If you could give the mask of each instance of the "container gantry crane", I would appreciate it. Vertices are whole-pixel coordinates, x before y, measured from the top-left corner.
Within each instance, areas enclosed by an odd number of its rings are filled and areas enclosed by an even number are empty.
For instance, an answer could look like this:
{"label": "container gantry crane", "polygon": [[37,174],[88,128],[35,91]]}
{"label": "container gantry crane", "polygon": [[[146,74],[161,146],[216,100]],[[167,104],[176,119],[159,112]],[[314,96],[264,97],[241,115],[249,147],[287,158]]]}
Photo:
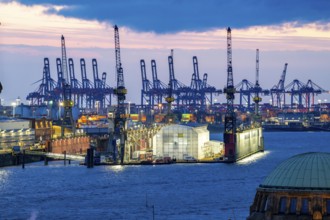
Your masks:
{"label": "container gantry crane", "polygon": [[313,82],[311,81],[313,80],[308,80],[305,86],[302,90],[303,93],[305,97],[305,105],[308,109],[313,105],[315,104],[315,95],[318,95],[324,93],[330,93]]}
{"label": "container gantry crane", "polygon": [[169,72],[170,79],[169,83],[171,84],[172,93],[173,97],[174,95],[176,96],[174,99],[176,102],[179,107],[180,101],[182,102],[181,98],[182,94],[187,94],[190,92],[190,88],[186,86],[182,83],[178,81],[175,77],[174,68],[174,62],[173,50],[171,50],[171,54],[172,55],[168,56]]}
{"label": "container gantry crane", "polygon": [[166,96],[167,92],[167,85],[158,79],[156,62],[155,60],[151,60],[152,76],[153,81],[152,86],[153,84],[152,91],[153,95],[156,96],[152,99],[156,100],[159,110],[161,110],[162,106],[162,101],[164,96]]}
{"label": "container gantry crane", "polygon": [[80,106],[83,108],[92,108],[92,98],[93,100],[92,92],[92,88],[93,86],[91,82],[87,77],[86,66],[85,60],[83,58],[81,59],[80,60],[81,73],[82,81],[82,93],[83,99],[82,97]]}
{"label": "container gantry crane", "polygon": [[201,90],[202,84],[202,82],[200,78],[199,73],[198,60],[196,56],[193,56],[193,71],[190,88],[190,95],[188,96],[189,100],[188,100],[190,105],[192,105],[193,109],[196,109],[198,105],[202,110],[205,106],[205,94],[202,94]]}
{"label": "container gantry crane", "polygon": [[48,101],[53,101],[59,98],[54,90],[56,86],[56,82],[52,79],[50,75],[49,60],[48,58],[44,58],[43,76],[41,80],[40,79],[41,83],[36,91],[29,93],[26,99],[30,101],[32,105],[39,105],[43,104]]}
{"label": "container gantry crane", "polygon": [[[125,89],[123,70],[121,60],[120,51],[119,30],[116,24],[114,27],[115,51],[116,63],[116,78],[117,86],[114,90],[114,93],[117,97],[117,108],[115,112],[114,125],[114,131],[113,135],[115,140],[119,140],[119,151],[120,161],[122,165],[124,161],[125,150],[126,132],[126,115],[125,102],[127,91],[126,87]],[[116,162],[116,157],[117,141],[113,141],[114,153],[115,153],[114,158]]]}
{"label": "container gantry crane", "polygon": [[56,88],[57,89],[59,90],[61,94],[60,95],[59,93],[60,97],[62,97],[62,89],[63,89],[62,87],[64,83],[64,80],[62,70],[62,65],[61,60],[62,59],[58,58],[56,60],[57,78],[58,76]]}
{"label": "container gantry crane", "polygon": [[142,58],[140,61],[141,74],[142,80],[141,100],[141,104],[142,108],[145,106],[144,101],[146,102],[146,111],[147,115],[151,109],[151,108],[154,104],[153,96],[152,91],[152,86],[151,82],[147,79],[146,69],[145,62]]}
{"label": "container gantry crane", "polygon": [[275,101],[277,107],[282,108],[282,104],[286,105],[285,104],[285,86],[284,86],[286,75],[287,68],[288,64],[286,63],[285,63],[283,72],[282,73],[281,78],[277,85],[275,85],[270,89],[270,93],[272,98],[272,105],[275,106]]}
{"label": "container gantry crane", "polygon": [[105,95],[103,85],[102,79],[99,78],[97,61],[96,59],[92,59],[93,73],[94,84],[93,93],[92,106],[95,108],[100,109],[98,108],[104,109],[105,107]]}
{"label": "container gantry crane", "polygon": [[303,106],[303,99],[304,89],[306,86],[306,85],[297,79],[295,79],[285,87],[285,93],[288,93],[290,97],[290,104],[292,109],[295,108],[302,108]]}
{"label": "container gantry crane", "polygon": [[172,112],[172,102],[175,100],[173,96],[173,90],[172,85],[174,85],[170,82],[169,81],[168,88],[168,95],[165,99],[165,100],[167,103],[167,109],[166,120],[165,118],[166,123],[174,123],[175,119],[175,117],[173,113]]}
{"label": "container gantry crane", "polygon": [[68,61],[69,65],[69,69],[70,81],[71,91],[73,103],[74,105],[78,105],[78,107],[80,102],[81,96],[81,83],[77,80],[75,76],[74,63],[72,58],[69,58]]}
{"label": "container gantry crane", "polygon": [[240,83],[235,86],[235,91],[240,94],[238,95],[240,96],[239,103],[240,107],[243,108],[244,106],[244,104],[246,104],[246,108],[249,109],[251,108],[251,101],[253,98],[253,89],[255,86],[253,83],[246,79],[243,79]]}
{"label": "container gantry crane", "polygon": [[218,95],[222,93],[222,90],[218,90],[213,86],[209,85],[207,82],[208,78],[208,74],[206,73],[204,73],[203,78],[201,89],[202,94],[204,94],[205,100],[204,102],[209,102],[212,106],[213,102],[213,94],[216,95]]}

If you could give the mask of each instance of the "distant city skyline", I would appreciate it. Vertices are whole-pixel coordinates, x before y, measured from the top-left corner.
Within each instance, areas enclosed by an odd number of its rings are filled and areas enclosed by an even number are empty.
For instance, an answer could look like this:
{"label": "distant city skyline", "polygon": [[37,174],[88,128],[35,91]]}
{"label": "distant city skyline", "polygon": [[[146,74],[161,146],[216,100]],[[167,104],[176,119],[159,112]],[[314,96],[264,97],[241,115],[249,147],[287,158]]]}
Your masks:
{"label": "distant city skyline", "polygon": [[[119,26],[125,84],[128,90],[127,101],[140,103],[140,93],[142,86],[139,62],[144,58],[147,66],[147,77],[152,81],[150,60],[154,58],[157,62],[159,79],[167,84],[169,77],[167,59],[171,49],[174,49],[174,66],[177,79],[189,86],[193,69],[191,56],[198,56],[200,74],[207,72],[209,76],[209,84],[222,90],[226,82],[226,26],[232,27],[234,85],[238,84],[243,79],[255,82],[255,49],[260,49],[260,84],[265,89],[269,89],[279,81],[285,63],[288,63],[286,85],[296,78],[305,83],[310,79],[326,90],[330,90],[330,61],[330,2],[324,0],[320,1],[240,1],[236,0],[231,2],[210,0],[206,1],[141,1],[98,1],[97,5],[91,1],[55,1],[37,0],[33,1],[0,1],[0,78],[3,88],[0,98],[5,100],[5,104],[9,105],[19,96],[24,104],[26,96],[38,88],[42,74],[44,56],[49,58],[52,78],[57,81],[55,59],[61,56],[60,39],[61,35],[65,35],[68,57],[74,59],[77,80],[81,80],[79,58],[85,58],[89,77],[92,81],[92,59],[97,58],[100,74],[107,71],[107,84],[115,88],[115,62],[113,28],[114,23]],[[317,96],[317,100],[330,100],[326,95]],[[214,98],[224,101],[224,94]],[[263,97],[263,102],[269,102],[270,97]]]}

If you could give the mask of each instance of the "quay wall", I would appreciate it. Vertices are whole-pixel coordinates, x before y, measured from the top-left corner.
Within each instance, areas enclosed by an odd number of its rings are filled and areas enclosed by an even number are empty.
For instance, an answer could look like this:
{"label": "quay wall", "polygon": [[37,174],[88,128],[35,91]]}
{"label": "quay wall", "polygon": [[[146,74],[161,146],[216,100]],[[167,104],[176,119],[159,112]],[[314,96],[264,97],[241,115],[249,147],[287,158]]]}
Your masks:
{"label": "quay wall", "polygon": [[[22,164],[22,159],[23,161],[22,154],[17,154],[7,153],[3,153],[5,154],[0,154],[0,167],[11,166],[19,165]],[[29,163],[36,162],[43,160],[43,158],[42,156],[30,155],[25,155],[25,163]]]}
{"label": "quay wall", "polygon": [[86,154],[87,150],[90,146],[90,137],[86,136],[82,137],[78,137],[68,138],[53,140],[50,142],[50,146],[49,151],[53,153],[58,153],[62,154],[65,150],[67,154]]}
{"label": "quay wall", "polygon": [[251,129],[245,130],[236,134],[236,159],[238,160],[255,153],[264,150],[263,148],[262,137],[263,139],[262,132],[262,128],[255,128]]}

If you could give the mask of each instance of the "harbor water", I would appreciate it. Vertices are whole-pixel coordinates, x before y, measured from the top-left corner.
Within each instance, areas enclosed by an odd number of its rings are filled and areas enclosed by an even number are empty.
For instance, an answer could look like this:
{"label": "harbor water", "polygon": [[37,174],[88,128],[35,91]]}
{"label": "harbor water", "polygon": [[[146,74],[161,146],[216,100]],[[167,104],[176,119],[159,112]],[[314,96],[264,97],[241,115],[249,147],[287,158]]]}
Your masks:
{"label": "harbor water", "polygon": [[[278,164],[294,155],[306,152],[330,152],[330,133],[324,132],[264,132],[265,152],[257,154],[242,160],[235,164],[182,164],[160,165],[122,166],[97,166],[92,169],[88,169],[75,162],[65,166],[63,161],[49,162],[48,167],[42,162],[27,164],[23,170],[20,166],[0,168],[0,219],[225,219],[245,219],[249,214],[249,208],[253,201],[257,187],[264,179]],[[222,133],[211,133],[211,139],[222,140]]]}

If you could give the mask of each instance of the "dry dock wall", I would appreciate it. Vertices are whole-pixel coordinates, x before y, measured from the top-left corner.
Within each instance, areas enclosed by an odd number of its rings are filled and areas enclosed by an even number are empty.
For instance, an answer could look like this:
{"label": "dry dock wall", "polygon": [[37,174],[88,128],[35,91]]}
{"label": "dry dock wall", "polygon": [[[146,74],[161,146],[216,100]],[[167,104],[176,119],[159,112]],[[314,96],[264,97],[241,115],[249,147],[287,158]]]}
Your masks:
{"label": "dry dock wall", "polygon": [[262,135],[262,128],[252,128],[254,129],[250,129],[242,131],[236,134],[236,160],[238,160],[245,157],[257,152],[263,150]]}

